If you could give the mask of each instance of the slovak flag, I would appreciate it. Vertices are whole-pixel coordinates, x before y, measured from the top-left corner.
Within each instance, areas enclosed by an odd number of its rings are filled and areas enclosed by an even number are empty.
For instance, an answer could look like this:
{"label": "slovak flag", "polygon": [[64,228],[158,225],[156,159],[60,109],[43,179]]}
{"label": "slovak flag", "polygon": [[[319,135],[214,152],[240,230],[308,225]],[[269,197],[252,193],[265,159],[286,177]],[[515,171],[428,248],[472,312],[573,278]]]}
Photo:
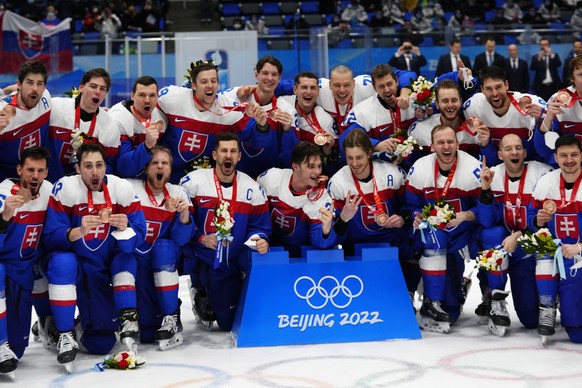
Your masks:
{"label": "slovak flag", "polygon": [[2,59],[0,63],[0,73],[17,73],[20,64],[29,59],[36,59],[44,63],[49,72],[65,72],[72,71],[72,47],[70,27],[70,17],[55,26],[47,26],[41,23],[37,23],[10,11],[5,11],[0,17],[0,47],[2,47]]}

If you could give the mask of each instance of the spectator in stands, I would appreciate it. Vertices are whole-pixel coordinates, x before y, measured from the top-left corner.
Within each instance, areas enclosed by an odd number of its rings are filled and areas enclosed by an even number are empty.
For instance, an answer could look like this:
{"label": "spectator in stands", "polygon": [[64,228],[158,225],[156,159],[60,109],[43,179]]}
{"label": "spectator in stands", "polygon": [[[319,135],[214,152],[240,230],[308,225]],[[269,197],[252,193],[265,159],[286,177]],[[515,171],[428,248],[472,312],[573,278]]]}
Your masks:
{"label": "spectator in stands", "polygon": [[573,42],[573,50],[569,54],[565,60],[563,68],[563,72],[562,76],[563,86],[566,87],[570,86],[572,83],[569,76],[569,68],[571,60],[574,58],[582,55],[582,42],[579,38]]}
{"label": "spectator in stands", "polygon": [[496,43],[494,38],[491,36],[486,39],[485,45],[485,52],[480,53],[475,57],[474,64],[472,69],[475,74],[479,74],[480,70],[485,67],[494,65],[499,67],[504,68],[506,64],[505,57],[495,51],[496,47]]}
{"label": "spectator in stands", "polygon": [[328,43],[329,47],[336,47],[339,42],[345,39],[349,39],[351,29],[350,25],[347,21],[341,20],[337,24],[331,23],[333,24],[328,25],[327,29],[328,33]]}
{"label": "spectator in stands", "polygon": [[534,72],[534,77],[533,88],[535,93],[547,101],[562,85],[560,77],[558,73],[558,69],[562,64],[559,55],[552,50],[549,39],[544,37],[539,42],[540,51],[531,58],[530,70]]}
{"label": "spectator in stands", "polygon": [[137,16],[138,24],[143,32],[160,32],[160,25],[161,13],[159,9],[155,6],[152,0],[146,0],[143,7]]}
{"label": "spectator in stands", "polygon": [[258,18],[257,15],[253,15],[246,21],[245,26],[245,30],[256,30],[259,35],[268,34],[268,29],[265,24],[265,22],[262,18]]}
{"label": "spectator in stands", "polygon": [[40,22],[47,26],[57,26],[61,21],[61,19],[57,17],[57,12],[54,6],[50,5],[46,7],[46,13],[45,17]]}
{"label": "spectator in stands", "polygon": [[447,22],[445,18],[446,17],[438,17],[436,21],[436,24],[433,32],[434,44],[438,46],[442,46],[446,45],[446,41],[445,37],[447,28]]}
{"label": "spectator in stands", "polygon": [[567,24],[569,28],[573,31],[573,34],[577,39],[580,38],[580,32],[582,29],[582,2],[575,10],[572,15],[570,20]]}
{"label": "spectator in stands", "polygon": [[507,2],[502,6],[504,18],[511,23],[520,23],[523,17],[523,13],[519,6],[515,2],[514,0],[507,0]]}
{"label": "spectator in stands", "polygon": [[133,5],[131,5],[122,13],[120,18],[122,23],[122,29],[125,31],[141,31],[137,17],[138,17],[138,13]]}
{"label": "spectator in stands", "polygon": [[341,21],[347,21],[350,25],[354,26],[358,24],[368,24],[368,15],[363,6],[360,5],[358,0],[352,0],[350,4],[342,11],[341,16]]}
{"label": "spectator in stands", "polygon": [[461,32],[465,32],[472,29],[475,23],[471,18],[463,14],[461,10],[457,9],[454,14],[449,20],[447,26],[456,34]]}
{"label": "spectator in stands", "polygon": [[551,0],[545,0],[539,8],[539,12],[543,19],[547,22],[561,22],[561,13],[559,8],[557,4],[556,4]]}
{"label": "spectator in stands", "polygon": [[83,32],[92,32],[97,31],[96,26],[96,22],[100,17],[100,13],[99,9],[97,5],[95,5],[89,10],[88,10],[83,19]]}
{"label": "spectator in stands", "polygon": [[389,65],[400,70],[408,70],[413,71],[417,74],[421,74],[420,67],[426,66],[427,62],[426,58],[422,54],[417,46],[414,46],[410,40],[404,39],[401,45],[389,61]]}
{"label": "spectator in stands", "polygon": [[403,38],[409,40],[415,45],[420,45],[424,40],[423,36],[419,32],[418,28],[414,26],[411,20],[406,20],[399,33],[405,37]]}
{"label": "spectator in stands", "polygon": [[396,23],[402,25],[404,24],[404,13],[400,7],[399,2],[391,0],[387,0],[385,4],[383,5],[382,10],[384,16],[390,18],[392,23]]}
{"label": "spectator in stands", "polygon": [[530,86],[530,80],[528,64],[524,59],[519,58],[519,51],[518,46],[514,44],[510,44],[508,47],[508,53],[509,57],[507,58],[505,67],[506,69],[506,75],[510,91],[515,91],[528,94]]}
{"label": "spectator in stands", "polygon": [[504,16],[504,9],[500,8],[496,10],[496,14],[489,22],[490,25],[495,26],[495,29],[505,29],[509,23],[509,22]]}
{"label": "spectator in stands", "polygon": [[546,22],[540,13],[535,7],[532,6],[528,8],[528,12],[526,13],[522,19],[523,24],[528,25],[538,25],[546,23]]}
{"label": "spectator in stands", "polygon": [[411,20],[412,24],[419,33],[423,34],[428,33],[432,31],[432,19],[425,16],[424,12],[422,7],[418,7]]}
{"label": "spectator in stands", "polygon": [[238,31],[243,30],[244,28],[244,23],[242,19],[241,18],[237,18],[233,20],[233,24],[231,30]]}
{"label": "spectator in stands", "polygon": [[305,19],[305,15],[296,14],[291,16],[291,17],[285,24],[285,33],[288,34],[300,33],[302,31],[309,30],[309,25]]}
{"label": "spectator in stands", "polygon": [[482,4],[476,0],[469,0],[460,7],[461,12],[466,18],[470,19],[474,22],[481,22],[484,18],[484,8]]}
{"label": "spectator in stands", "polygon": [[381,28],[388,27],[390,27],[391,23],[391,19],[389,17],[385,16],[381,9],[375,12],[374,16],[370,19],[369,26],[371,28],[376,32],[381,32]]}
{"label": "spectator in stands", "polygon": [[108,6],[106,6],[100,16],[95,23],[95,28],[99,31],[102,38],[103,38],[107,35],[112,39],[118,38],[118,34],[122,27],[122,24],[118,16],[112,12],[112,9]]}
{"label": "spectator in stands", "polygon": [[461,41],[457,38],[452,38],[449,44],[450,52],[439,57],[435,74],[437,77],[445,73],[458,70],[458,60],[462,61],[465,67],[471,69],[471,63],[469,57],[461,54]]}
{"label": "spectator in stands", "polygon": [[429,0],[428,0],[425,5],[426,6],[422,7],[422,12],[425,18],[430,20],[432,21],[436,21],[436,19],[440,17],[444,17],[445,15],[444,11],[439,1]]}

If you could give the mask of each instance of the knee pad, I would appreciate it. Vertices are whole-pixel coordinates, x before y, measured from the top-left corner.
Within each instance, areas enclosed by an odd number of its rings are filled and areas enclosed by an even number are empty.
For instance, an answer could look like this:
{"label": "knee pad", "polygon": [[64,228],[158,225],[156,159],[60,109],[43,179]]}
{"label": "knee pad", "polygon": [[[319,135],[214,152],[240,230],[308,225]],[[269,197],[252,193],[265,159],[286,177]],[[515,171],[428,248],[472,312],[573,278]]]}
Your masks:
{"label": "knee pad", "polygon": [[178,259],[180,253],[180,249],[174,241],[167,239],[157,239],[152,249],[152,262],[154,271],[159,271],[176,272],[176,263]]}
{"label": "knee pad", "polygon": [[48,264],[47,269],[47,278],[49,279],[49,283],[54,284],[75,284],[78,270],[77,256],[71,252],[54,252],[48,256],[47,260]]}
{"label": "knee pad", "polygon": [[80,341],[89,353],[101,355],[108,354],[112,350],[115,345],[117,341],[114,332],[105,332],[85,331],[82,336]]}

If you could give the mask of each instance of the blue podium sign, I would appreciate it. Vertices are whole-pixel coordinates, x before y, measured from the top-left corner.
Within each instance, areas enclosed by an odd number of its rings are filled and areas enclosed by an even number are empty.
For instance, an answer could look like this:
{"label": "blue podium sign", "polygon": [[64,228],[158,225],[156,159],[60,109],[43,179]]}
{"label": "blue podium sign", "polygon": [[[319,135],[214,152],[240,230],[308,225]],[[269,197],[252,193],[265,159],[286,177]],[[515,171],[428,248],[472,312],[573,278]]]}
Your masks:
{"label": "blue podium sign", "polygon": [[356,250],[361,256],[343,258],[343,250],[308,250],[304,259],[290,259],[286,251],[273,251],[263,256],[253,252],[251,269],[246,279],[232,330],[233,339],[238,347],[373,341],[393,339],[420,339],[421,335],[401,271],[397,255],[397,249],[371,243]]}

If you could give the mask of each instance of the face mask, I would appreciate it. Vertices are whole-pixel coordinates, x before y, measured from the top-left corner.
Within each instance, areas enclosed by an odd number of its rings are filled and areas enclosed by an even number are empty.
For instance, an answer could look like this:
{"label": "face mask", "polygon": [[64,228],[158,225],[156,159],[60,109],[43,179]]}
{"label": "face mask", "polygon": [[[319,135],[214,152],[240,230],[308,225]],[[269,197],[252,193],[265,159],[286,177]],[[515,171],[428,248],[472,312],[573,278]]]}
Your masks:
{"label": "face mask", "polygon": [[46,17],[47,19],[47,20],[51,21],[56,19],[56,14],[54,13],[48,13]]}
{"label": "face mask", "polygon": [[241,29],[242,25],[240,24],[234,24],[233,27],[235,29]]}

